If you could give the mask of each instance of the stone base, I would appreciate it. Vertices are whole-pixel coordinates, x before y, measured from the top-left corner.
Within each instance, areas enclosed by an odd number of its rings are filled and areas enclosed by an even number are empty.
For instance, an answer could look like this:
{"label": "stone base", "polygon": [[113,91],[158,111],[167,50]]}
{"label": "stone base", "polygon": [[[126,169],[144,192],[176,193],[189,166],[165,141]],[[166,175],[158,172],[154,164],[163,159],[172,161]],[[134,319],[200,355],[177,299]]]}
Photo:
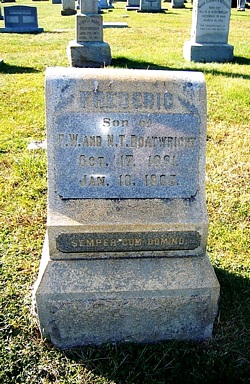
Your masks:
{"label": "stone base", "polygon": [[111,52],[109,44],[102,42],[86,42],[78,43],[75,41],[70,41],[67,50],[67,55],[70,62],[70,66],[74,67],[85,68],[89,67],[93,68],[97,68],[104,67],[110,65],[111,61]]}
{"label": "stone base", "polygon": [[135,11],[139,10],[139,6],[127,6],[125,7],[127,11]]}
{"label": "stone base", "polygon": [[234,46],[227,44],[199,44],[189,41],[184,43],[183,54],[184,58],[188,61],[201,62],[227,62],[233,60],[233,54]]}
{"label": "stone base", "polygon": [[213,325],[217,312],[219,295],[219,284],[208,257],[166,258],[135,259],[77,260],[52,261],[49,256],[48,244],[45,242],[38,279],[35,285],[34,294],[34,302],[35,310],[38,316],[42,336],[49,339],[56,347],[63,348],[88,345],[100,345],[104,343],[132,342],[141,343],[150,343],[173,339],[182,340],[202,340],[208,338],[212,335]]}
{"label": "stone base", "polygon": [[61,13],[62,16],[69,16],[77,14],[77,10],[73,9],[65,9],[67,10],[62,10]]}
{"label": "stone base", "polygon": [[25,28],[19,27],[21,28],[0,28],[0,33],[25,33],[36,34],[41,33],[43,32],[43,28],[35,28],[23,27]]}

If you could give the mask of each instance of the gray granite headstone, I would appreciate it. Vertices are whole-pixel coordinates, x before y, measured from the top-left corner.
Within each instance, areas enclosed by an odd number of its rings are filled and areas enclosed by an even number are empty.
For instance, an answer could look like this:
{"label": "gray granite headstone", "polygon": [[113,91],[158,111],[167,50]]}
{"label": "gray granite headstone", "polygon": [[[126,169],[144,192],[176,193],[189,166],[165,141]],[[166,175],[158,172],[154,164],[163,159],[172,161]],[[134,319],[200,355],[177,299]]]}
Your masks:
{"label": "gray granite headstone", "polygon": [[43,32],[43,28],[38,28],[37,8],[35,7],[20,5],[16,6],[12,6],[4,7],[4,15],[5,27],[0,29],[0,33],[39,33]]}
{"label": "gray granite headstone", "polygon": [[67,53],[70,64],[73,67],[78,67],[82,68],[89,67],[102,67],[110,65],[111,61],[111,53],[109,44],[103,41],[103,20],[102,16],[98,14],[98,4],[97,0],[81,0],[80,5],[81,13],[76,15],[76,40],[69,43],[67,49]]}
{"label": "gray granite headstone", "polygon": [[161,0],[140,0],[140,3],[138,12],[160,12],[161,10]]}
{"label": "gray granite headstone", "polygon": [[202,62],[225,62],[233,59],[233,46],[228,44],[228,40],[231,8],[231,0],[215,0],[211,1],[203,0],[194,0],[193,5],[191,40],[187,42],[185,42],[183,51],[185,59],[189,61]]}
{"label": "gray granite headstone", "polygon": [[170,339],[185,339],[201,340],[211,336],[219,295],[219,285],[206,252],[208,224],[205,197],[206,94],[204,77],[201,73],[166,71],[127,70],[109,69],[49,68],[46,73],[46,103],[48,174],[48,211],[47,232],[39,274],[35,287],[35,303],[42,335],[49,338],[56,346],[64,348],[80,345],[127,341],[136,342],[155,342]]}

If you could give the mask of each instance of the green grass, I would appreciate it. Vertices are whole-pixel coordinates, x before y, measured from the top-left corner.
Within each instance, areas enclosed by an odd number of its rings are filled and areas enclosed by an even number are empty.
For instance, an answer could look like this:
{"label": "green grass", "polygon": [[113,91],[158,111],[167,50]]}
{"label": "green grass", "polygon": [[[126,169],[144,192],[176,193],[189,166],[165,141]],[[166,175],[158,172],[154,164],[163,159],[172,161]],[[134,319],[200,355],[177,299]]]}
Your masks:
{"label": "green grass", "polygon": [[[250,194],[249,187],[250,167],[249,163],[250,117],[250,8],[244,14],[232,9],[229,43],[233,45],[235,57],[232,63],[218,64],[189,63],[182,58],[183,41],[189,40],[192,14],[190,3],[183,9],[171,9],[169,3],[163,3],[163,7],[169,10],[164,14],[143,14],[125,11],[125,2],[116,2],[114,10],[103,12],[104,21],[127,21],[129,29],[104,29],[104,40],[111,45],[113,67],[177,70],[198,70],[205,74],[207,86],[208,117],[207,160],[207,201],[210,223],[208,250],[221,286],[221,297],[218,317],[215,323],[213,338],[200,343],[171,341],[155,345],[126,345],[80,348],[64,351],[57,350],[47,341],[41,339],[31,308],[31,290],[38,273],[39,263],[45,231],[46,213],[46,155],[43,150],[27,151],[27,145],[33,140],[45,140],[44,89],[44,73],[47,66],[68,66],[66,50],[69,41],[74,39],[74,17],[61,17],[61,5],[52,5],[49,1],[37,2],[18,0],[16,4],[28,4],[38,7],[39,26],[44,28],[44,33],[37,35],[1,34],[0,57],[5,60],[0,69],[0,223],[1,283],[0,340],[0,383],[51,383],[126,384],[145,383],[149,384],[174,383],[250,383],[250,309],[249,206]],[[4,3],[2,7],[14,4]]]}

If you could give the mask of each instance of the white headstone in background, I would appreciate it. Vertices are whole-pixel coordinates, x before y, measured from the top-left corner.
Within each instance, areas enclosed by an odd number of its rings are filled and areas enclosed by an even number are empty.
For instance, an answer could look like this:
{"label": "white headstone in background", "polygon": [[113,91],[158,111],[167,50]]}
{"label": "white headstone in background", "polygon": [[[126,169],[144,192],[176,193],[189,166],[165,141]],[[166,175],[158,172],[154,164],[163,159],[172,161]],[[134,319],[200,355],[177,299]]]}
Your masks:
{"label": "white headstone in background", "polygon": [[193,6],[191,40],[184,43],[184,58],[189,61],[204,62],[224,62],[232,60],[233,56],[233,46],[228,44],[229,25],[230,21],[231,4],[231,0],[214,0],[210,1],[204,0],[194,0]]}

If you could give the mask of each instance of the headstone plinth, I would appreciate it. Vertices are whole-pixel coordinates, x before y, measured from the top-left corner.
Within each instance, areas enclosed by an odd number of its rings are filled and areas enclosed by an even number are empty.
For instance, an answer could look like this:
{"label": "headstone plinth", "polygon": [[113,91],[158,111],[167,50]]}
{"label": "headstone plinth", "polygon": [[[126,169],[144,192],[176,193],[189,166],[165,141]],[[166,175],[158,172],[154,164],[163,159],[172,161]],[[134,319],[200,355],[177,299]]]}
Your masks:
{"label": "headstone plinth", "polygon": [[67,48],[67,54],[70,64],[70,66],[74,67],[83,68],[89,68],[87,67],[97,68],[104,67],[110,65],[111,61],[111,53],[109,44],[105,42],[83,42],[79,43],[75,41],[70,41]]}
{"label": "headstone plinth", "polygon": [[67,53],[70,64],[73,67],[78,67],[82,68],[91,67],[95,68],[108,66],[111,62],[111,52],[109,44],[103,41],[103,20],[102,16],[98,14],[98,2],[93,0],[89,1],[81,2],[81,13],[76,15],[76,41],[70,41],[67,49]]}
{"label": "headstone plinth", "polygon": [[42,335],[52,341],[57,347],[66,348],[81,345],[123,342],[155,342],[172,339],[187,340],[202,340],[211,336],[218,303],[219,285],[206,252],[208,224],[205,199],[206,92],[204,78],[201,73],[110,69],[49,68],[46,73],[46,105],[48,172],[48,211],[47,232],[39,274],[35,289],[35,303]]}
{"label": "headstone plinth", "polygon": [[219,63],[232,61],[234,48],[231,44],[203,44],[193,43],[190,41],[184,43],[184,57],[187,61],[200,62],[206,63],[207,62],[219,62]]}
{"label": "headstone plinth", "polygon": [[229,25],[230,21],[231,4],[231,0],[219,1],[194,0],[193,7],[192,21],[191,40],[184,43],[183,55],[186,60],[198,62],[225,62],[233,60],[233,46],[228,44]]}

